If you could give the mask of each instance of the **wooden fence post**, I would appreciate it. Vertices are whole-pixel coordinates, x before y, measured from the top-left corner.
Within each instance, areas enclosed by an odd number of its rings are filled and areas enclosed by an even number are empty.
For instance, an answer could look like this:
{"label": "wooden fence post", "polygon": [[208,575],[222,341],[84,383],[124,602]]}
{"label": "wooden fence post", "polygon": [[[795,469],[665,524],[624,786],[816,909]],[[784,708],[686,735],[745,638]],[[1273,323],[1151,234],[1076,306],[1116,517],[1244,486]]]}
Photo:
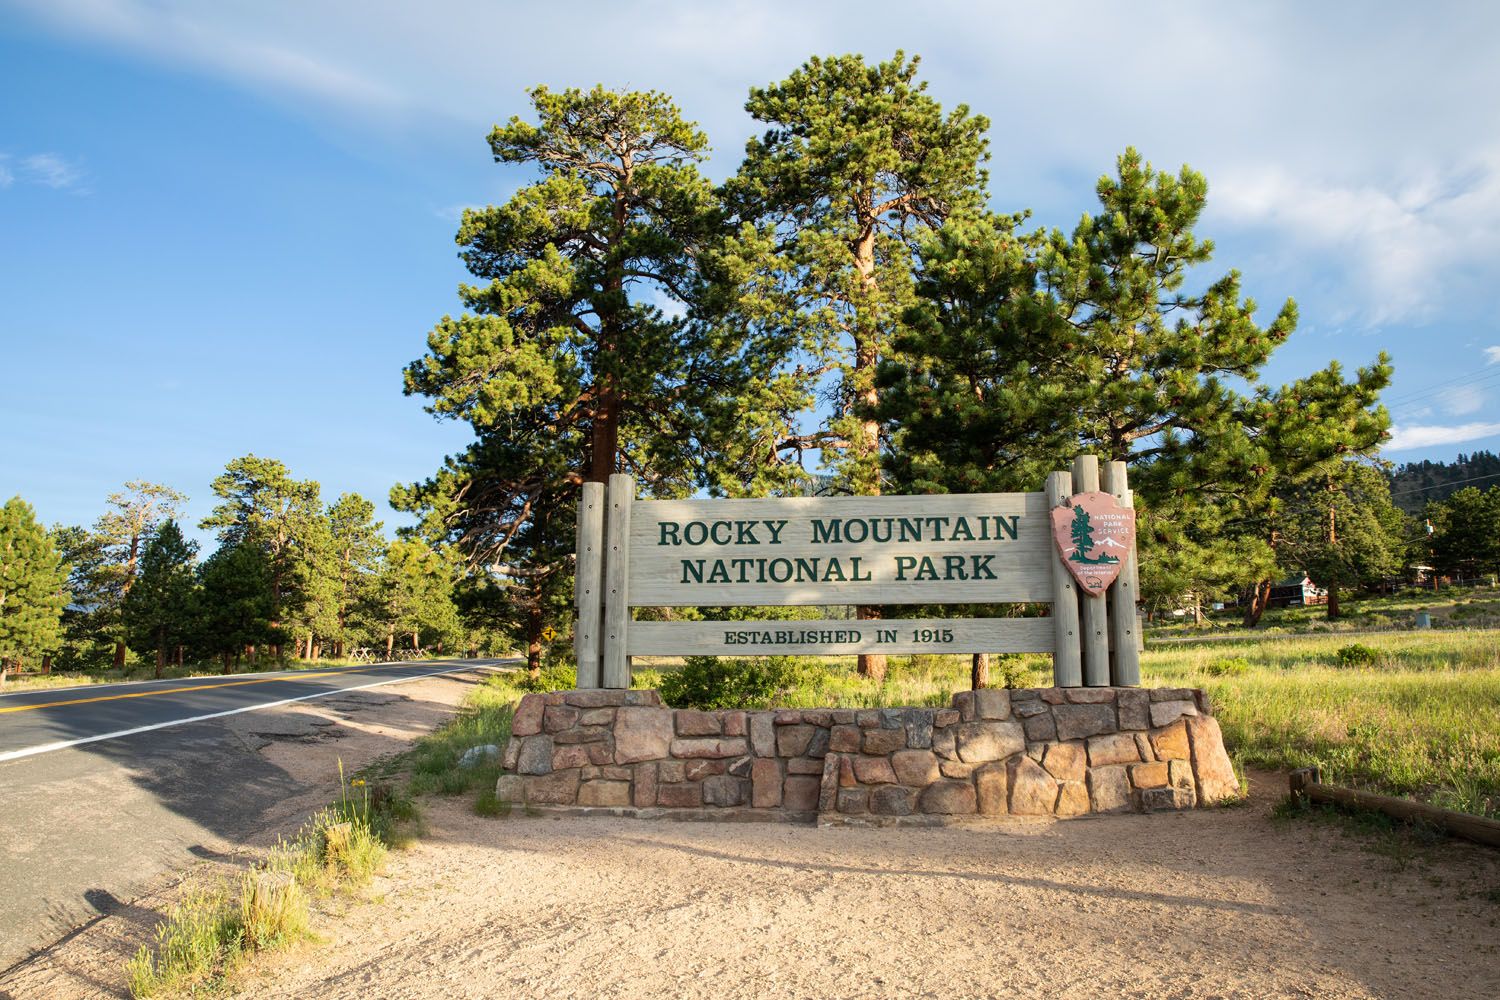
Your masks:
{"label": "wooden fence post", "polygon": [[[1073,687],[1082,685],[1082,675],[1078,599],[1073,578],[1049,537],[1049,548],[1052,553],[1052,616],[1054,624],[1055,646],[1053,657],[1053,684],[1059,687]],[[1046,481],[1046,501],[1050,519],[1050,511],[1073,493],[1071,473],[1062,471],[1049,474]],[[1050,537],[1051,529],[1050,522],[1046,528]]]}
{"label": "wooden fence post", "polygon": [[[1083,683],[1088,686],[1106,686],[1110,685],[1107,602],[1104,595],[1093,596],[1080,591],[1080,627],[1083,649]],[[1099,471],[1097,457],[1090,455],[1078,455],[1073,462],[1073,490],[1075,494],[1099,491]]]}
{"label": "wooden fence post", "polygon": [[631,682],[630,664],[626,652],[627,631],[632,614],[628,596],[629,540],[631,512],[635,489],[634,477],[622,474],[612,474],[609,479],[607,492],[605,534],[603,655],[601,670],[601,687],[615,689],[628,689]]}
{"label": "wooden fence post", "polygon": [[578,509],[575,578],[575,651],[577,666],[577,685],[579,689],[600,687],[600,639],[604,537],[605,488],[603,483],[587,482],[583,484]]}
{"label": "wooden fence post", "polygon": [[[1130,550],[1125,556],[1118,577],[1108,590],[1108,604],[1112,669],[1111,678],[1115,686],[1140,686],[1137,607],[1138,596],[1137,549],[1133,538]],[[1104,471],[1104,488],[1125,507],[1133,509],[1133,496],[1128,486],[1126,462],[1112,461],[1106,464]]]}

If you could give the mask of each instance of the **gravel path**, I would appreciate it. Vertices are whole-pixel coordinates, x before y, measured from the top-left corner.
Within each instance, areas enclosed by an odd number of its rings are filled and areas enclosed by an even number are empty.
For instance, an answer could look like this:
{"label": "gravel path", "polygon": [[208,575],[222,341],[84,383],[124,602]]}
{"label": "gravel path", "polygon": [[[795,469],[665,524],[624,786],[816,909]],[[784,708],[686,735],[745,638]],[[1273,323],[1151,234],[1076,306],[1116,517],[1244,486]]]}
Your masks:
{"label": "gravel path", "polygon": [[1403,867],[1332,828],[1269,819],[1275,777],[1265,777],[1266,792],[1245,807],[1196,813],[941,829],[846,829],[541,818],[480,819],[449,803],[432,810],[433,836],[395,859],[377,892],[384,901],[355,908],[332,929],[328,945],[272,958],[235,995],[248,998],[725,997],[1401,997],[1500,997],[1500,900],[1500,854],[1446,843]]}

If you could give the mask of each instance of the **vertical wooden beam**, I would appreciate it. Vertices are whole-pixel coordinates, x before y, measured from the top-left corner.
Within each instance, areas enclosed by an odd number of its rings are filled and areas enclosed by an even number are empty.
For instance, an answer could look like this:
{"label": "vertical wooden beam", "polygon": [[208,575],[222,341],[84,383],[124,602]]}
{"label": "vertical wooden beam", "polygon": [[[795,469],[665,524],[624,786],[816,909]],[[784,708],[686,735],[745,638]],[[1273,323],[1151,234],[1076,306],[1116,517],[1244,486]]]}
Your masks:
{"label": "vertical wooden beam", "polygon": [[577,687],[581,689],[600,687],[600,641],[604,536],[605,490],[603,483],[588,482],[583,484],[577,515],[577,531],[575,577],[575,653],[577,665]]}
{"label": "vertical wooden beam", "polygon": [[[1114,686],[1138,686],[1140,682],[1137,611],[1138,593],[1137,555],[1136,545],[1133,540],[1130,550],[1124,557],[1119,575],[1107,593],[1112,657],[1111,677]],[[1105,465],[1103,481],[1104,489],[1115,497],[1124,507],[1133,508],[1133,495],[1128,486],[1126,462],[1112,461]]]}
{"label": "vertical wooden beam", "polygon": [[1049,548],[1052,552],[1052,614],[1055,636],[1053,684],[1060,687],[1073,687],[1082,685],[1081,652],[1077,590],[1071,574],[1063,563],[1061,554],[1050,541],[1051,534],[1050,511],[1072,494],[1071,474],[1067,472],[1052,472],[1046,480],[1046,494],[1049,519],[1045,529],[1049,537]]}
{"label": "vertical wooden beam", "polygon": [[635,489],[633,477],[622,474],[612,474],[609,479],[606,500],[605,542],[603,651],[601,673],[601,687],[615,689],[628,689],[631,682],[630,664],[626,652],[626,635],[631,615],[628,597],[629,536],[631,512]]}
{"label": "vertical wooden beam", "polygon": [[[1107,603],[1104,595],[1094,596],[1080,591],[1080,627],[1083,650],[1083,683],[1088,686],[1109,686],[1110,682]],[[1099,491],[1099,471],[1097,457],[1090,455],[1079,455],[1073,461],[1072,480],[1074,494]]]}

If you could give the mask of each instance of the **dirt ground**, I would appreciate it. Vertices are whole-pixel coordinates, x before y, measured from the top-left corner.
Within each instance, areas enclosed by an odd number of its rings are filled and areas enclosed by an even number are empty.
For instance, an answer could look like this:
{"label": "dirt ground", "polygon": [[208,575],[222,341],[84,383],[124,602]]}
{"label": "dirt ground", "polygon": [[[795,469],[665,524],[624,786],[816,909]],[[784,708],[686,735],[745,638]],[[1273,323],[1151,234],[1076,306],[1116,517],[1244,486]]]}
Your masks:
{"label": "dirt ground", "polygon": [[[1371,852],[1372,841],[1324,824],[1270,818],[1285,778],[1265,774],[1245,806],[1201,812],[929,829],[860,829],[516,816],[484,820],[454,799],[427,802],[428,838],[393,856],[362,902],[336,904],[317,921],[322,941],[258,959],[230,993],[242,998],[805,997],[1407,997],[1500,997],[1500,853],[1451,841],[1401,856]],[[124,916],[104,921],[44,956],[24,979],[0,983],[18,997],[119,996],[119,963],[146,935],[148,923]],[[173,891],[166,888],[135,906],[149,914]]]}

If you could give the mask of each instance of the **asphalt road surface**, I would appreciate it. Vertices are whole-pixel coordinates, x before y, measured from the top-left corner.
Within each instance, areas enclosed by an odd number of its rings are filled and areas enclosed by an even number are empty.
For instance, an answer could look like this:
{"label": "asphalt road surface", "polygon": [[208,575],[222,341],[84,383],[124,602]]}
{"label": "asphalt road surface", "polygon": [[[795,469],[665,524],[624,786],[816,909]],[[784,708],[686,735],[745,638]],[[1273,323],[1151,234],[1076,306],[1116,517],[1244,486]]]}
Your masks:
{"label": "asphalt road surface", "polygon": [[353,707],[354,692],[514,661],[448,660],[57,688],[0,695],[0,971],[88,919],[120,907],[151,879],[206,854],[205,843],[232,843],[261,827],[275,804],[307,789],[264,758],[253,738],[253,712],[290,703],[311,701]]}

